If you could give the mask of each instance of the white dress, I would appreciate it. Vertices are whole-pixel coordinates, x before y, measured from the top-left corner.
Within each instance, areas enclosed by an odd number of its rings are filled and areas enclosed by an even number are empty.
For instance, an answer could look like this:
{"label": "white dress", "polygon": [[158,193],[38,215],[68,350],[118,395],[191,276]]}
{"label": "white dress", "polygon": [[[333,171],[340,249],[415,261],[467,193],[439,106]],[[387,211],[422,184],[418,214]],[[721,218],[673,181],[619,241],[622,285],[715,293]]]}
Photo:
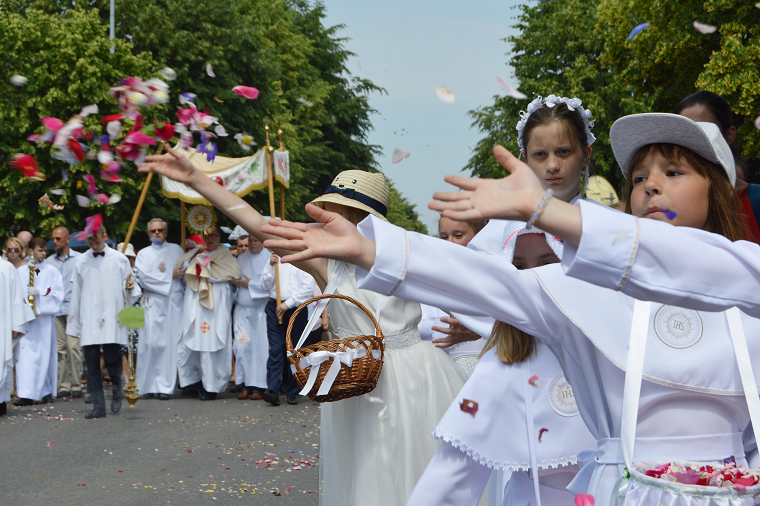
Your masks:
{"label": "white dress", "polygon": [[[393,297],[387,297],[365,290],[356,289],[355,266],[347,264],[336,292],[352,297],[375,313],[385,337],[384,365],[376,388],[370,394],[321,405],[321,446],[323,461],[319,471],[322,484],[321,504],[328,506],[344,505],[361,506],[400,506],[405,504],[416,483],[440,445],[430,434],[465,382],[464,375],[443,352],[428,342],[422,341],[417,327],[421,317],[420,304]],[[347,301],[332,300],[328,307],[331,330],[340,337],[375,334],[374,324],[361,309]],[[328,273],[331,278],[338,264],[331,260],[328,265]]]}
{"label": "white dress", "polygon": [[[511,324],[539,338],[552,349],[574,391],[581,417],[597,441],[597,458],[586,461],[568,490],[595,495],[598,504],[608,504],[613,488],[622,471],[622,453],[619,440],[628,338],[630,334],[634,300],[627,296],[566,277],[557,264],[520,272],[503,259],[483,256],[461,247],[446,245],[369,217],[359,225],[359,232],[376,242],[376,261],[370,272],[357,268],[358,286],[466,313],[486,315]],[[744,464],[742,433],[749,423],[749,415],[724,313],[708,313],[655,305],[650,318],[633,461],[672,459],[721,462],[731,454]],[[760,356],[760,321],[742,315],[751,356]],[[760,372],[757,360],[754,374]]]}

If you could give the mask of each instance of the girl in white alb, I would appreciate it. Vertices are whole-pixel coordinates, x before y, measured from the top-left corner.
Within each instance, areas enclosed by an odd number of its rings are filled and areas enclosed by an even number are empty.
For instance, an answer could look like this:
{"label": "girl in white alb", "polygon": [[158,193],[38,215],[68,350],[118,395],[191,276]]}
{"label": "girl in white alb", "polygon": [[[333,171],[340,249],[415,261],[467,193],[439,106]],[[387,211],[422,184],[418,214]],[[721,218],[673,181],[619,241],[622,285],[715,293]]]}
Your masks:
{"label": "girl in white alb", "polygon": [[[408,505],[461,505],[476,504],[492,470],[511,472],[502,501],[490,503],[508,506],[544,504],[558,506],[574,506],[574,496],[564,489],[578,472],[577,453],[595,448],[596,443],[580,417],[573,393],[555,357],[547,347],[538,345],[531,336],[514,337],[515,329],[501,330],[505,325],[500,322],[486,345],[486,350],[471,376],[434,431],[436,437],[445,442],[431,462],[415,488]],[[526,230],[523,222],[508,222],[503,258],[522,269],[558,262],[562,254],[562,241],[536,229]],[[516,339],[522,339],[525,346],[520,351],[514,348]],[[532,480],[531,476],[539,476],[539,481]]]}
{"label": "girl in white alb", "polygon": [[[271,242],[300,252],[293,256],[300,259],[316,254],[356,262],[359,287],[456,310],[464,314],[489,315],[537,337],[555,353],[573,390],[581,416],[598,443],[596,457],[587,461],[567,489],[594,495],[598,504],[608,504],[630,448],[620,445],[625,369],[628,359],[628,338],[632,334],[635,300],[629,296],[567,277],[558,264],[520,272],[501,259],[479,255],[467,249],[433,243],[434,239],[408,232],[371,217],[358,226],[359,236],[334,215],[308,207],[308,213],[323,223],[304,225],[275,223],[268,229],[290,239]],[[746,464],[742,434],[751,419],[725,313],[711,313],[655,304],[641,323],[647,345],[638,407],[632,458],[633,462],[681,460],[721,464],[732,455],[738,464]],[[609,132],[614,153],[631,186],[627,200],[633,215],[709,230],[736,241],[742,235],[733,185],[735,177],[732,155],[716,126],[669,114],[644,114],[621,118]],[[458,220],[472,220],[488,218],[519,219],[576,244],[581,243],[580,211],[595,204],[580,202],[580,209],[551,198],[531,171],[500,146],[494,153],[512,175],[499,181],[446,177],[468,191],[435,194],[442,201],[431,206]],[[739,318],[748,337],[749,357],[760,355],[760,321],[745,314]],[[614,250],[631,232],[622,229],[605,248]],[[678,505],[719,504],[698,498],[682,497]],[[754,504],[752,497],[738,499],[730,504]],[[637,504],[661,504],[652,497]],[[440,272],[455,273],[442,281]],[[627,268],[620,285],[627,281]]]}

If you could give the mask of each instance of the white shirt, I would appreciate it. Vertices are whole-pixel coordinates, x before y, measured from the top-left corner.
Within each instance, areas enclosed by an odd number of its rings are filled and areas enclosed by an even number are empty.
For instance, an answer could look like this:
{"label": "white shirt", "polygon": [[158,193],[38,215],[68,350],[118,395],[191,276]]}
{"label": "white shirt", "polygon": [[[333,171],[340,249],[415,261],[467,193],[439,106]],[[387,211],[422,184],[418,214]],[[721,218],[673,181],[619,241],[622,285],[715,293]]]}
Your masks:
{"label": "white shirt", "polygon": [[241,287],[237,287],[236,294],[236,300],[238,305],[249,307],[255,307],[267,302],[270,296],[269,278],[267,278],[265,287],[263,283],[263,277],[269,263],[272,254],[266,250],[262,250],[259,254],[255,255],[248,251],[241,254],[236,258],[241,267],[243,275],[248,277],[249,281],[248,289]]}
{"label": "white shirt", "polygon": [[[279,272],[280,296],[282,301],[286,303],[290,309],[296,308],[312,296],[315,280],[308,274],[295,267],[290,264],[285,264],[279,263]],[[269,297],[276,300],[276,290],[274,274],[274,266],[268,265],[262,276],[262,285],[269,288]]]}

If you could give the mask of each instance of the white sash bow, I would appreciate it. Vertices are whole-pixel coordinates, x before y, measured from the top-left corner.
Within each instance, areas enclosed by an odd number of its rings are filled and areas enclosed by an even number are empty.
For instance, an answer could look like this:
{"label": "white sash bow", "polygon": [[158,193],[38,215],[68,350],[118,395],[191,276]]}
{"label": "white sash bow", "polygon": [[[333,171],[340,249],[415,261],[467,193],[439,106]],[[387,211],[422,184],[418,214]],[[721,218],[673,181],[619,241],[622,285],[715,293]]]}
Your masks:
{"label": "white sash bow", "polygon": [[[308,379],[306,384],[299,395],[307,395],[313,387],[318,375],[322,363],[332,358],[335,359],[329,369],[316,395],[325,395],[329,393],[330,389],[338,374],[342,363],[351,368],[354,359],[358,359],[366,356],[367,349],[361,348],[357,349],[350,349],[344,352],[338,352],[320,351],[312,353],[300,360],[299,364],[301,368],[311,367]],[[379,351],[373,350],[373,357],[379,360]]]}

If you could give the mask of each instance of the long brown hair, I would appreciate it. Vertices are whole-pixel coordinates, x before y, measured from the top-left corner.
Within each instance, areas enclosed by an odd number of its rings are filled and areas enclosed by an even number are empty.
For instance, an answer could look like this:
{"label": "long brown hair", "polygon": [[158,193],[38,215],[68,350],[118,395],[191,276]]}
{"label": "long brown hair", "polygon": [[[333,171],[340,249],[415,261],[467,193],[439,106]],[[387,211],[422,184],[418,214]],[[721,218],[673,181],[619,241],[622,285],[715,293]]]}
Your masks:
{"label": "long brown hair", "polygon": [[645,161],[647,157],[657,152],[672,164],[679,166],[685,163],[694,168],[699,175],[706,179],[709,185],[707,230],[724,236],[732,241],[743,239],[745,235],[745,226],[741,218],[740,205],[737,195],[723,167],[708,160],[688,149],[674,144],[658,143],[645,146],[636,153],[629,164],[624,195],[626,202],[625,212],[631,215],[632,211],[630,200],[633,188],[632,179],[633,169]]}
{"label": "long brown hair", "polygon": [[478,358],[480,358],[490,349],[495,348],[495,352],[498,358],[503,362],[511,365],[525,361],[534,353],[538,344],[535,337],[511,325],[501,321],[496,321],[488,339]]}

